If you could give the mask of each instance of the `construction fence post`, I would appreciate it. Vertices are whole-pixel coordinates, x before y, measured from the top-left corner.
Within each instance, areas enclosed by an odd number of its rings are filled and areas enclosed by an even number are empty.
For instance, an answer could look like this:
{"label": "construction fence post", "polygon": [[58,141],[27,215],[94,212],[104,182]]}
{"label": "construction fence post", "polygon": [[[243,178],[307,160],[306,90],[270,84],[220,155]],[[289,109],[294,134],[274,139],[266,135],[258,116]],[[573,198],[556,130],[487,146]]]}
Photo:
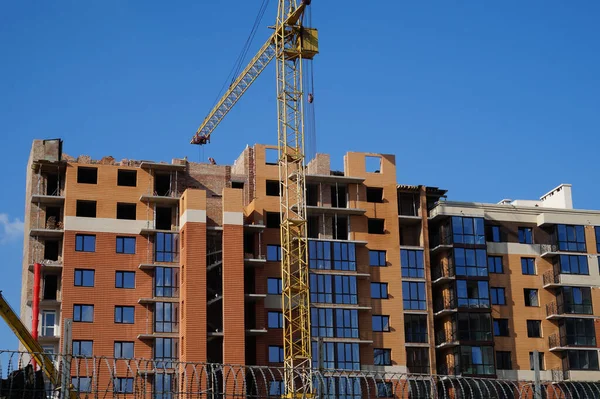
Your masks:
{"label": "construction fence post", "polygon": [[62,366],[60,378],[61,386],[60,399],[69,399],[69,393],[71,369],[71,360],[72,338],[72,319],[64,319],[63,333],[62,340],[63,338],[62,347]]}
{"label": "construction fence post", "polygon": [[534,350],[533,355],[534,377],[534,398],[537,399],[542,399],[541,385],[540,380],[540,361],[539,352],[536,350]]}

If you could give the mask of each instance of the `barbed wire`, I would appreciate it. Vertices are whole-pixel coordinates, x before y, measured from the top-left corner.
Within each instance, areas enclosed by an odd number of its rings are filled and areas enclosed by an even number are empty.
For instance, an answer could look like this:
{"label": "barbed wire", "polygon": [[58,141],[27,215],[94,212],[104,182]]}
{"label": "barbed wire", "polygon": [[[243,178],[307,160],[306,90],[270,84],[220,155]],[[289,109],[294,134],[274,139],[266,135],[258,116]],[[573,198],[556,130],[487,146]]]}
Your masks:
{"label": "barbed wire", "polygon": [[[246,398],[251,399],[283,397],[284,367],[249,366],[206,363],[186,363],[171,359],[119,359],[104,357],[79,357],[52,355],[54,363],[58,371],[57,382],[66,374],[70,377],[64,380],[79,399],[119,398],[154,399],[204,398],[211,399]],[[600,398],[600,382],[570,381],[542,381],[537,396],[534,382],[453,376],[409,374],[384,371],[315,370],[312,377],[314,386],[312,398],[327,399],[399,398],[414,399],[473,399],[477,398],[508,399],[520,398],[535,399],[569,399]],[[0,398],[13,399],[63,399],[69,396],[61,396],[61,387],[53,385],[41,371],[35,371],[29,353],[0,350]],[[299,394],[296,398],[309,398],[308,395]]]}

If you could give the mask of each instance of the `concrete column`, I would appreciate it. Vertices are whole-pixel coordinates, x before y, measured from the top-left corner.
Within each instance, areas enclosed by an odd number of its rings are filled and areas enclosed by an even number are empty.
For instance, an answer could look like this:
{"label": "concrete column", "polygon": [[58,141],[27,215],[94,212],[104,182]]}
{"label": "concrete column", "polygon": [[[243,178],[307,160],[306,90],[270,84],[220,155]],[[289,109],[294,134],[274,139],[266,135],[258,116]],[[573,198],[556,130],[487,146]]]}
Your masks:
{"label": "concrete column", "polygon": [[428,225],[427,205],[426,186],[420,186],[420,211],[422,219],[422,237],[421,241],[424,249],[424,261],[426,285],[427,288],[426,295],[428,314],[428,325],[429,347],[430,367],[431,373],[436,373],[437,369],[435,342],[435,335],[433,315],[432,283],[431,274],[431,262]]}

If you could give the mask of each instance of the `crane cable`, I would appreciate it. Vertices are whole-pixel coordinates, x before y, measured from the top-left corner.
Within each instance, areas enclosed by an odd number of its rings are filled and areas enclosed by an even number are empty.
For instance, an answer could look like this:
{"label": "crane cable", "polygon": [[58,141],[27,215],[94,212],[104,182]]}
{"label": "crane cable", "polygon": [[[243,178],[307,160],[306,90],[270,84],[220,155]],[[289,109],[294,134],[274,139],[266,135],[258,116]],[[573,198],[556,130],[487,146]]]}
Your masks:
{"label": "crane cable", "polygon": [[245,42],[230,72],[226,78],[222,86],[215,99],[213,106],[214,107],[225,92],[225,88],[231,86],[239,74],[243,66],[243,63],[246,57],[254,39],[259,26],[260,26],[266,10],[268,8],[269,0],[263,0],[261,4],[253,25],[251,30],[247,37]]}
{"label": "crane cable", "polygon": [[[308,161],[315,157],[317,152],[316,131],[315,109],[314,102],[315,98],[314,75],[313,60],[304,60],[304,66],[303,83],[306,99],[305,103],[306,105],[305,116],[306,158]],[[307,11],[303,16],[302,26],[312,27],[312,15],[311,8],[307,6]],[[306,24],[304,18],[306,15]]]}

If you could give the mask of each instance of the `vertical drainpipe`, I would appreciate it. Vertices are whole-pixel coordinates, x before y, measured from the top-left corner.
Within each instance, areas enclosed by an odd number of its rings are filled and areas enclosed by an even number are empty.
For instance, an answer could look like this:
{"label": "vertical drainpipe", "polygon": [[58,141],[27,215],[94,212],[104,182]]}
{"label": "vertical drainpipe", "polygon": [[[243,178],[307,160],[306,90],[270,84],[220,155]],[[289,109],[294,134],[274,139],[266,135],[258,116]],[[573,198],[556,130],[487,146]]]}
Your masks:
{"label": "vertical drainpipe", "polygon": [[[32,310],[32,336],[37,342],[38,338],[39,314],[40,293],[41,277],[41,264],[36,262],[34,265],[34,280],[33,287]],[[36,364],[34,359],[33,364],[34,369],[36,368]]]}

